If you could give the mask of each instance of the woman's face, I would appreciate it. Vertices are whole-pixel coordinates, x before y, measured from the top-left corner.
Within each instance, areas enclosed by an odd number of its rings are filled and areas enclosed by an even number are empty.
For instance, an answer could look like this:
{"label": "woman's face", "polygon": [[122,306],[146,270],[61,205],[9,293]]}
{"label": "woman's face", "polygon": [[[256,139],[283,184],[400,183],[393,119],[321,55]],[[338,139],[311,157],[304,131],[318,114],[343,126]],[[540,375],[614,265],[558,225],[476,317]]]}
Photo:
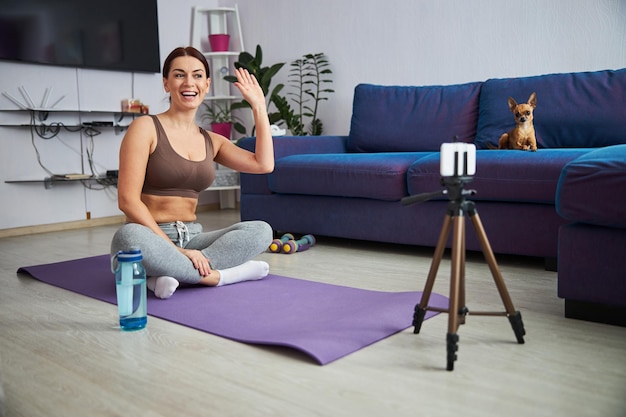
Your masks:
{"label": "woman's face", "polygon": [[209,89],[210,84],[210,80],[207,76],[204,66],[198,59],[188,56],[182,56],[174,59],[169,72],[168,77],[163,79],[165,91],[170,93],[171,103],[177,105],[188,108],[195,108],[199,107]]}

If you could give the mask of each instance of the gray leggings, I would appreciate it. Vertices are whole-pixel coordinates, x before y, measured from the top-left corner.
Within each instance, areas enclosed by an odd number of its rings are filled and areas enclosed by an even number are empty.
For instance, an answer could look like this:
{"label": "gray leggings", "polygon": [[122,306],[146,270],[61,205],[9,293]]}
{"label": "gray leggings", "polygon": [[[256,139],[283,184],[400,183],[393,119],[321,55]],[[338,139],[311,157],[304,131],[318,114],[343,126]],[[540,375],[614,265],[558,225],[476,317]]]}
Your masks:
{"label": "gray leggings", "polygon": [[[224,229],[206,232],[202,232],[202,226],[198,223],[184,223],[178,222],[159,225],[162,229],[174,243],[183,248],[199,250],[209,259],[211,268],[219,270],[233,267],[242,264],[266,251],[272,241],[273,235],[272,228],[264,221],[247,221],[238,223]],[[202,278],[188,258],[165,240],[143,225],[132,223],[128,223],[116,231],[111,243],[111,256],[134,247],[141,249],[143,257],[143,264],[148,276],[171,276],[183,283],[195,284]]]}

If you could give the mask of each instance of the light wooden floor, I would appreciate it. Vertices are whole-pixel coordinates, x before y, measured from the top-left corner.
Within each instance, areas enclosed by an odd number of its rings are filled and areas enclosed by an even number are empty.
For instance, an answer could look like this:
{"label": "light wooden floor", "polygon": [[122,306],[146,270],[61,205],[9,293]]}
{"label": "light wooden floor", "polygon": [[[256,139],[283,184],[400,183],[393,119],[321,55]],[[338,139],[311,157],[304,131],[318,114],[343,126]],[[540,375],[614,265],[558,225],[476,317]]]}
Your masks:
{"label": "light wooden floor", "polygon": [[[527,332],[525,345],[517,344],[507,318],[470,316],[459,331],[459,358],[452,373],[445,370],[445,336],[448,316],[444,314],[424,322],[420,335],[413,334],[412,328],[323,367],[304,356],[286,349],[253,346],[238,343],[151,317],[146,330],[127,334],[116,329],[116,307],[17,275],[17,267],[104,254],[116,225],[0,239],[0,356],[6,416],[295,416],[582,416],[615,417],[626,416],[626,329],[563,318],[562,301],[556,297],[556,273],[544,271],[542,260],[498,256],[498,261],[516,308],[521,311]],[[422,290],[433,249],[319,238],[319,244],[308,251],[292,255],[262,254],[275,274],[377,290],[394,291]],[[467,307],[479,310],[503,308],[481,254],[467,254]],[[201,212],[200,219],[208,229],[223,226],[239,220],[236,210]],[[434,291],[448,295],[449,262],[445,258]]]}

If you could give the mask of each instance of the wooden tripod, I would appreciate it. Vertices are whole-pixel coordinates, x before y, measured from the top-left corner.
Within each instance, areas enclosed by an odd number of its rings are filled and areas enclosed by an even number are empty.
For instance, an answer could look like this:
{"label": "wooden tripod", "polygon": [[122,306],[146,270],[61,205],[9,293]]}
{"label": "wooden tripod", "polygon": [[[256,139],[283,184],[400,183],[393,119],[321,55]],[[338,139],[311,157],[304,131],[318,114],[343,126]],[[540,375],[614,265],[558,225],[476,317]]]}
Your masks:
{"label": "wooden tripod", "polygon": [[[515,310],[479,216],[473,202],[466,199],[465,196],[475,194],[475,190],[464,190],[464,184],[471,181],[471,177],[462,177],[456,176],[442,178],[442,184],[446,187],[445,191],[409,197],[402,204],[408,204],[429,199],[436,195],[448,194],[450,201],[436,248],[420,303],[416,305],[413,321],[414,333],[419,333],[427,310],[448,313],[449,317],[448,325],[447,342],[447,370],[452,371],[457,355],[459,338],[457,332],[459,325],[465,323],[465,316],[470,313],[465,304],[465,214],[468,214],[474,226],[484,255],[505,308],[505,312],[472,312],[473,315],[507,316],[515,334],[518,343],[523,344],[525,332],[520,312]],[[452,226],[452,234],[451,273],[449,303],[448,310],[429,306],[428,304],[438,270]]]}

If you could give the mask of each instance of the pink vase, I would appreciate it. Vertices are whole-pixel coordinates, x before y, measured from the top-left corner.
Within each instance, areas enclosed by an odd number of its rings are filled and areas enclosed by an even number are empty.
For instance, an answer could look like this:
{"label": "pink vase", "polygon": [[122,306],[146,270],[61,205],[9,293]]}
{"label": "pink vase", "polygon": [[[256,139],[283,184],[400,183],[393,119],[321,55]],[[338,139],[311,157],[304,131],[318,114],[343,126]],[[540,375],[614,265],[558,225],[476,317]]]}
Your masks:
{"label": "pink vase", "polygon": [[230,123],[211,123],[211,128],[212,132],[219,134],[229,139],[230,139],[231,133],[232,124]]}
{"label": "pink vase", "polygon": [[214,34],[209,36],[209,41],[212,52],[223,52],[228,51],[229,47],[229,43],[230,35],[226,34]]}

